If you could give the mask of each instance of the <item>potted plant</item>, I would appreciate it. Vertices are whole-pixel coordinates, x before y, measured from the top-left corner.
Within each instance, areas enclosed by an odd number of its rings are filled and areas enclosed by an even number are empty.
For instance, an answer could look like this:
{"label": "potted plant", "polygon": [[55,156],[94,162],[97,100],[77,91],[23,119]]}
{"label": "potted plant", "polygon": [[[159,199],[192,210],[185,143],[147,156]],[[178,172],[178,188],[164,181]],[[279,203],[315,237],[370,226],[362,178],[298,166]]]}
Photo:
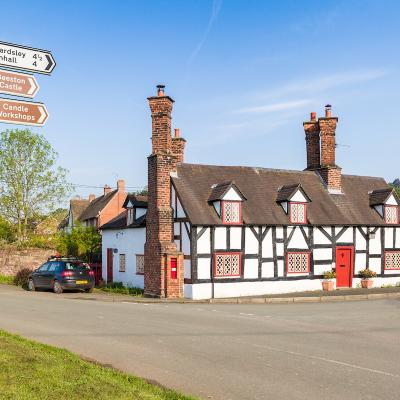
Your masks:
{"label": "potted plant", "polygon": [[330,270],[332,271],[325,271],[323,275],[323,277],[322,286],[324,291],[330,291],[334,290],[334,279],[336,278],[336,274],[334,270]]}
{"label": "potted plant", "polygon": [[361,276],[361,284],[362,288],[367,288],[367,289],[371,288],[373,284],[373,280],[372,278],[376,277],[376,272],[366,268],[366,269],[359,271],[359,273]]}

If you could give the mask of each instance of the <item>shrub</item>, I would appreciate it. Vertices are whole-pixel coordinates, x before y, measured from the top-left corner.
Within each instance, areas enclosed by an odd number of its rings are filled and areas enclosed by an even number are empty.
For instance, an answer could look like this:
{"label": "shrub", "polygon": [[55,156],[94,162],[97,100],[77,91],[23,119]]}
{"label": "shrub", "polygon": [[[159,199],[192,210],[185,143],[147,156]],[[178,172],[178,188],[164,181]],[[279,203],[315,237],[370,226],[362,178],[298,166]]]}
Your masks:
{"label": "shrub", "polygon": [[24,268],[17,272],[17,273],[14,278],[14,282],[13,280],[14,285],[21,286],[25,288],[27,287],[28,278],[29,276],[32,272],[32,270],[28,268]]}
{"label": "shrub", "polygon": [[376,277],[376,272],[373,271],[369,269],[366,269],[359,271],[359,273],[363,279],[369,279],[375,277]]}
{"label": "shrub", "polygon": [[335,279],[336,277],[336,272],[333,270],[329,271],[325,271],[323,274],[323,278],[326,279]]}

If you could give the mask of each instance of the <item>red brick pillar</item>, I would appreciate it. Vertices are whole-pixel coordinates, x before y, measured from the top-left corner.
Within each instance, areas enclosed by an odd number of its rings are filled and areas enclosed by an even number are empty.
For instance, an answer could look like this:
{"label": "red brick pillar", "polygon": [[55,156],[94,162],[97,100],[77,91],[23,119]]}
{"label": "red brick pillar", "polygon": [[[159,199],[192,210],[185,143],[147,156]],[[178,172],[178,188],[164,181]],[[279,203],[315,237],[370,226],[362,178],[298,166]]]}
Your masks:
{"label": "red brick pillar", "polygon": [[342,186],[341,183],[341,168],[337,167],[335,159],[336,143],[335,137],[338,118],[331,115],[331,106],[327,105],[325,109],[325,117],[318,119],[320,131],[321,149],[321,167],[320,174],[328,189],[336,191],[341,191]]}
{"label": "red brick pillar", "polygon": [[[148,205],[146,219],[146,231],[144,281],[144,292],[146,296],[159,297],[182,296],[182,289],[169,289],[168,258],[171,254],[180,260],[181,254],[177,251],[173,236],[173,211],[171,207],[171,187],[170,174],[176,168],[177,158],[173,151],[171,132],[171,116],[173,100],[164,94],[164,86],[158,85],[158,95],[148,99],[152,115],[152,153],[148,158]],[[179,279],[173,280],[171,288],[176,287],[173,285],[183,286],[183,278],[181,284]],[[182,263],[178,261],[178,276],[181,274],[180,267]]]}
{"label": "red brick pillar", "polygon": [[320,155],[320,137],[319,126],[316,116],[315,112],[312,112],[310,120],[303,123],[305,134],[306,143],[307,163],[307,167],[306,169],[310,170],[320,168],[321,164]]}

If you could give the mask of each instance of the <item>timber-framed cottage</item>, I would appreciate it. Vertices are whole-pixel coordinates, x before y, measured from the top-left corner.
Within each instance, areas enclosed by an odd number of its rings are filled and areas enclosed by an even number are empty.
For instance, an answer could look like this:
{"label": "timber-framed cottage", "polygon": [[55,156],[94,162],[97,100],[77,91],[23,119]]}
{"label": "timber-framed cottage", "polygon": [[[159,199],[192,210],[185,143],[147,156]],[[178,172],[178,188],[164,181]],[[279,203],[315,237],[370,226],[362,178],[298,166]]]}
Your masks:
{"label": "timber-framed cottage", "polygon": [[145,222],[146,240],[144,244],[144,288],[146,296],[169,297],[182,297],[201,299],[246,296],[320,289],[324,271],[336,269],[337,287],[355,287],[360,281],[359,271],[368,268],[376,272],[375,285],[394,284],[400,281],[400,250],[399,199],[383,178],[349,175],[343,174],[335,159],[335,137],[338,118],[333,116],[329,104],[325,109],[325,116],[318,118],[313,111],[309,120],[303,123],[305,135],[307,164],[305,170],[297,171],[252,167],[199,165],[184,163],[185,142],[177,128],[171,136],[171,114],[174,101],[164,93],[164,86],[159,85],[157,95],[149,98],[152,120],[152,152],[148,159],[148,201]]}

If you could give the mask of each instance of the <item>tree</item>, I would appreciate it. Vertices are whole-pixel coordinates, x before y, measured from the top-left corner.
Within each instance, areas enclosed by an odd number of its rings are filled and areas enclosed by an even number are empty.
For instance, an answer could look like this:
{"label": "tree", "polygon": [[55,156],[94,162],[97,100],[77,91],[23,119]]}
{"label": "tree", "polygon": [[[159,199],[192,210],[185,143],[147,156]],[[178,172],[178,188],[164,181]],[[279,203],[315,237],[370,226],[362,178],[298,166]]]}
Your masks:
{"label": "tree", "polygon": [[101,247],[101,234],[93,227],[85,227],[79,224],[78,223],[70,233],[60,233],[58,243],[57,250],[62,254],[68,256],[75,256],[87,262],[96,262],[100,259]]}
{"label": "tree", "polygon": [[0,217],[0,244],[3,243],[10,243],[14,241],[15,239],[15,233],[12,225],[6,220],[1,216]]}
{"label": "tree", "polygon": [[58,155],[43,135],[37,134],[27,129],[23,130],[16,129],[3,131],[0,136],[0,211],[5,218],[16,225],[17,240],[27,239],[28,222],[37,215],[51,210],[64,199],[70,189],[66,181],[66,170],[60,167],[56,167],[56,160]]}

